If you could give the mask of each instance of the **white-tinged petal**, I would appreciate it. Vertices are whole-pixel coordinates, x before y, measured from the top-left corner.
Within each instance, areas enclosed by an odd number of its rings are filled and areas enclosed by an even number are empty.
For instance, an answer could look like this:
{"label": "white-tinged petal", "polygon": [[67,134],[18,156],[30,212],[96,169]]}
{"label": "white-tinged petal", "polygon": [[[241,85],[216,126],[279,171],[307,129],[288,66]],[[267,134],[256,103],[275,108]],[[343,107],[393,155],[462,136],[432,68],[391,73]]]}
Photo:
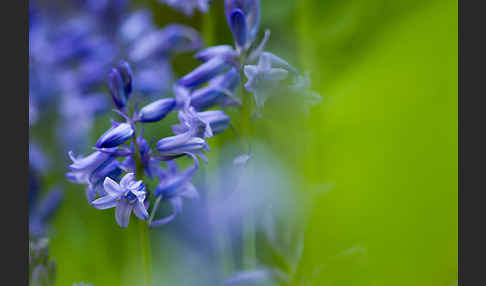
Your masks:
{"label": "white-tinged petal", "polygon": [[107,193],[108,195],[113,197],[115,198],[119,198],[123,193],[123,191],[119,185],[113,180],[110,177],[106,177],[103,184],[104,189]]}
{"label": "white-tinged petal", "polygon": [[271,68],[271,59],[268,55],[263,53],[263,54],[260,55],[259,61],[257,66],[259,70],[263,71],[268,70]]}
{"label": "white-tinged petal", "polygon": [[187,183],[181,190],[179,194],[181,196],[190,199],[197,199],[199,196],[197,190],[192,183]]}
{"label": "white-tinged petal", "polygon": [[125,199],[121,199],[123,200],[119,201],[116,207],[115,214],[115,218],[117,222],[120,227],[127,228],[129,223],[130,217],[131,212],[133,208],[133,205],[130,205]]}
{"label": "white-tinged petal", "polygon": [[149,215],[145,207],[143,202],[137,201],[134,206],[133,211],[136,216],[140,219],[143,220],[147,220],[149,217]]}
{"label": "white-tinged petal", "polygon": [[279,81],[284,80],[287,76],[288,75],[288,71],[280,68],[272,68],[268,74],[268,80],[273,81]]}
{"label": "white-tinged petal", "polygon": [[117,205],[117,200],[113,197],[108,195],[97,199],[91,202],[91,205],[96,208],[99,209],[106,209],[114,207]]}
{"label": "white-tinged petal", "polygon": [[245,66],[244,67],[244,72],[245,76],[249,79],[253,78],[257,73],[257,67],[253,65],[247,65]]}
{"label": "white-tinged petal", "polygon": [[130,183],[135,180],[135,174],[133,173],[128,173],[121,179],[120,184],[121,188],[124,190],[128,189]]}

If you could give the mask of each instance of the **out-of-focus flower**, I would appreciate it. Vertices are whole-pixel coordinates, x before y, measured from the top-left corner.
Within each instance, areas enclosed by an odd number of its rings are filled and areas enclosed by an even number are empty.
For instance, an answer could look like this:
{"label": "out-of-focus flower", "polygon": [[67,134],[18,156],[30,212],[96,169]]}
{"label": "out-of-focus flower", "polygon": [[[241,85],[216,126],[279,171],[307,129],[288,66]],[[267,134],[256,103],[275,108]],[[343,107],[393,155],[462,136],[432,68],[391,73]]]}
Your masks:
{"label": "out-of-focus flower", "polygon": [[170,6],[174,8],[175,9],[179,10],[189,16],[193,16],[194,10],[198,10],[204,13],[206,13],[209,9],[210,0],[159,0],[159,2]]}
{"label": "out-of-focus flower", "polygon": [[278,85],[280,81],[284,80],[288,76],[288,71],[284,69],[280,68],[272,68],[271,60],[269,56],[265,54],[261,54],[257,65],[246,65],[244,68],[244,72],[249,81],[245,85],[246,89],[254,94],[255,102],[259,107],[263,107],[264,104],[267,98],[272,95],[272,88],[274,88]]}
{"label": "out-of-focus flower", "polygon": [[130,217],[132,210],[139,219],[146,220],[149,216],[144,203],[146,196],[145,186],[143,185],[142,181],[135,181],[135,173],[128,173],[121,179],[120,184],[117,183],[108,177],[106,177],[103,184],[106,195],[91,202],[91,205],[98,209],[106,209],[116,207],[115,216],[116,221],[120,226],[125,228],[128,227]]}
{"label": "out-of-focus flower", "polygon": [[194,199],[199,197],[197,190],[191,182],[192,177],[197,169],[198,165],[197,159],[193,157],[195,162],[194,165],[183,171],[179,171],[176,161],[167,161],[166,163],[168,168],[167,171],[162,172],[160,179],[161,181],[154,191],[154,196],[159,196],[164,200],[169,201],[173,208],[173,212],[170,216],[150,222],[150,226],[153,227],[164,225],[173,220],[176,216],[182,212],[183,198]]}
{"label": "out-of-focus flower", "polygon": [[246,154],[244,154],[237,156],[233,161],[233,165],[238,166],[244,166],[246,165],[248,160],[250,159],[250,155]]}
{"label": "out-of-focus flower", "polygon": [[[63,196],[63,191],[58,188],[53,188],[48,192],[40,202],[34,204],[32,208],[29,213],[29,234],[36,237],[40,237],[46,234],[46,225],[48,221],[59,207]],[[29,190],[32,192],[37,190]]]}
{"label": "out-of-focus flower", "polygon": [[190,131],[196,136],[203,138],[211,137],[215,134],[219,133],[223,131],[229,126],[230,120],[229,116],[220,110],[213,110],[200,112],[196,112],[192,107],[188,110],[179,112],[179,118],[182,123],[172,126],[172,129],[175,134],[179,134],[184,133]]}
{"label": "out-of-focus flower", "polygon": [[47,238],[42,238],[40,239],[35,239],[29,240],[29,285],[42,286],[51,286],[55,284],[56,274],[56,264],[54,260],[49,257],[49,250],[48,246],[49,242]]}

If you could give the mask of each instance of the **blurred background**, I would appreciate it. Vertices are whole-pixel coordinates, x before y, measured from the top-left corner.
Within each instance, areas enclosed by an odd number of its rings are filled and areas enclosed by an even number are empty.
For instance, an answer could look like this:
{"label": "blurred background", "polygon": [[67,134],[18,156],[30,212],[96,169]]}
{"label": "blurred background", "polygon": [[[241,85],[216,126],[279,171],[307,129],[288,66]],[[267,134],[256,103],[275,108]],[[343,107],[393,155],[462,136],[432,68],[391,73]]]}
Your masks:
{"label": "blurred background", "polygon": [[[294,285],[457,285],[458,238],[457,205],[457,141],[457,95],[458,85],[457,62],[457,1],[379,0],[262,0],[261,32],[270,28],[271,36],[267,48],[303,71],[309,71],[312,90],[319,92],[323,98],[322,103],[311,108],[308,116],[276,101],[270,103],[262,119],[255,123],[255,139],[268,158],[269,169],[279,173],[274,181],[282,181],[261,189],[286,189],[288,201],[279,213],[279,224],[292,226],[295,232],[302,235],[302,249],[296,272],[301,279]],[[135,226],[123,230],[114,223],[113,211],[98,211],[87,204],[83,186],[70,183],[63,177],[70,159],[57,142],[56,129],[51,127],[60,119],[52,114],[30,129],[31,140],[35,139],[49,156],[54,170],[43,177],[43,192],[53,185],[64,189],[63,201],[49,228],[51,257],[57,262],[57,285],[70,285],[74,282],[90,282],[94,285],[137,285],[139,266],[136,257],[139,246]],[[195,235],[185,238],[182,234],[202,225],[196,201],[185,204],[185,213],[169,225],[151,232],[154,285],[212,285],[214,272],[229,266],[220,264],[218,253],[205,243],[216,230],[204,232],[209,237]],[[232,36],[224,17],[223,0],[214,0],[207,15],[197,12],[191,18],[157,1],[132,1],[131,9],[148,7],[159,27],[175,22],[192,26],[201,32],[207,45],[232,44]],[[225,148],[235,142],[231,132],[225,131],[221,137],[210,142],[212,153],[202,173],[211,174],[222,160]],[[173,59],[174,74],[178,77],[188,73],[198,64],[191,54],[182,54]],[[109,125],[110,111],[97,116],[85,151]],[[162,125],[148,132],[167,134],[170,125]],[[292,252],[292,246],[285,246],[283,251]],[[274,258],[267,263],[279,263]]]}

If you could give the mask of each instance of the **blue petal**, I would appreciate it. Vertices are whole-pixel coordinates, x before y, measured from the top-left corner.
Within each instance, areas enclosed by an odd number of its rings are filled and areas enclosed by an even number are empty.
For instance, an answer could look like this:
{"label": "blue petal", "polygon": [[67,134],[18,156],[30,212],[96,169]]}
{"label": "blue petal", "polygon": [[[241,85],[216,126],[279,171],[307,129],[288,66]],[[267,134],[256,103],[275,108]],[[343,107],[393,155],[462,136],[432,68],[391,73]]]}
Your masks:
{"label": "blue petal", "polygon": [[140,219],[143,220],[147,220],[149,217],[149,215],[143,203],[144,202],[137,201],[133,209],[134,214]]}
{"label": "blue petal", "polygon": [[200,60],[205,62],[215,57],[236,57],[237,55],[236,51],[229,45],[218,45],[220,46],[215,46],[209,47],[200,51],[196,53],[195,57]]}
{"label": "blue petal", "polygon": [[239,9],[234,9],[231,13],[229,17],[229,23],[236,43],[239,48],[241,48],[245,49],[248,40],[248,36],[247,32],[248,28],[247,26],[246,17],[243,11]]}
{"label": "blue petal", "polygon": [[273,66],[286,69],[291,71],[295,73],[298,73],[298,71],[286,61],[270,52],[262,52],[261,55],[268,58]]}
{"label": "blue petal", "polygon": [[180,84],[186,87],[195,87],[205,83],[219,74],[224,72],[231,67],[226,60],[220,57],[216,57],[204,63],[198,67],[188,74],[183,77],[179,80],[179,84]]}
{"label": "blue petal", "polygon": [[128,173],[121,179],[120,184],[121,189],[122,187],[122,191],[128,189],[129,185],[132,184],[135,180],[135,174],[133,173]]}
{"label": "blue petal", "polygon": [[160,120],[164,118],[175,106],[176,102],[174,98],[167,98],[165,99],[161,99],[153,102],[149,104],[142,108],[138,114],[139,118],[139,121],[144,122],[155,122]]}
{"label": "blue petal", "polygon": [[212,131],[215,134],[219,133],[223,131],[229,126],[230,122],[230,117],[223,112],[224,111],[216,110],[212,110],[210,111],[200,112],[198,113],[201,119],[209,123]]}
{"label": "blue petal", "polygon": [[132,82],[133,74],[130,66],[126,61],[122,61],[118,64],[117,68],[119,72],[123,82],[124,92],[127,102],[132,92]]}
{"label": "blue petal", "polygon": [[91,202],[91,205],[96,208],[101,210],[111,208],[117,206],[117,199],[109,195],[97,199]]}
{"label": "blue petal", "polygon": [[191,94],[191,105],[195,107],[195,108],[199,110],[207,108],[218,104],[220,100],[225,94],[220,88],[211,86],[210,85],[196,90]]}
{"label": "blue petal", "polygon": [[110,93],[115,104],[120,110],[122,108],[127,104],[128,96],[126,93],[125,95],[125,89],[122,77],[120,73],[117,69],[114,68],[109,72],[108,76],[108,80],[110,91]]}
{"label": "blue petal", "polygon": [[120,198],[122,195],[124,190],[121,187],[121,186],[110,178],[108,177],[106,177],[103,184],[104,189],[108,195],[114,198]]}
{"label": "blue petal", "polygon": [[130,205],[127,200],[123,199],[121,200],[120,200],[116,206],[115,214],[115,218],[117,222],[120,227],[127,228],[129,223],[131,212],[133,208],[133,205]]}
{"label": "blue petal", "polygon": [[241,9],[246,16],[246,21],[248,26],[249,34],[249,40],[253,41],[257,33],[259,28],[260,16],[261,12],[260,11],[260,0],[225,0],[225,12],[227,19],[228,23],[230,23],[230,18],[231,12],[235,9]]}
{"label": "blue petal", "polygon": [[108,148],[115,147],[122,144],[129,139],[130,139],[134,132],[130,124],[126,123],[122,123],[117,126],[113,128],[111,128],[102,135],[98,140],[95,147],[102,148]]}

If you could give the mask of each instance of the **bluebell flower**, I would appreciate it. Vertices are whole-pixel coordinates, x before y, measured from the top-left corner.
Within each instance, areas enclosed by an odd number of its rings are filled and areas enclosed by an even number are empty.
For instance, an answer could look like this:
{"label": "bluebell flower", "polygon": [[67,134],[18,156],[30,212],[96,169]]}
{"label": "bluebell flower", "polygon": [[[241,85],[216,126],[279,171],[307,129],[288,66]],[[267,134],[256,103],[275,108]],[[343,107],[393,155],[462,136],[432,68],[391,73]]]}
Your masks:
{"label": "bluebell flower", "polygon": [[93,173],[100,170],[99,166],[105,166],[115,159],[114,157],[107,153],[96,151],[85,157],[75,157],[72,151],[68,152],[73,163],[67,167],[72,171],[67,173],[66,172],[66,177],[72,182],[82,184],[89,184],[91,180],[89,180]]}
{"label": "bluebell flower", "polygon": [[173,98],[166,98],[164,99],[160,99],[153,102],[149,104],[142,108],[137,114],[135,121],[146,122],[156,122],[164,118],[176,105],[176,100]]}
{"label": "bluebell flower", "polygon": [[110,148],[118,146],[122,144],[131,138],[135,131],[133,130],[132,126],[128,123],[119,123],[113,126],[102,135],[101,136],[96,143],[96,147],[101,148]]}
{"label": "bluebell flower", "polygon": [[209,0],[159,0],[160,3],[163,3],[168,5],[184,13],[188,16],[192,16],[194,12],[194,10],[198,10],[204,13],[206,13],[209,9]]}
{"label": "bluebell flower", "polygon": [[203,138],[203,139],[212,137],[213,133],[209,121],[205,120],[200,116],[200,112],[196,112],[192,106],[187,106],[178,112],[178,116],[181,123],[173,126],[173,130],[174,134],[188,133],[192,136],[196,137]]}
{"label": "bluebell flower", "polygon": [[124,108],[128,101],[132,90],[132,73],[128,63],[122,62],[120,66],[116,68],[112,68],[108,75],[109,79],[108,81],[111,95],[116,106],[120,109]]}
{"label": "bluebell flower", "polygon": [[258,32],[260,20],[260,0],[225,0],[225,12],[227,19],[228,23],[232,28],[232,13],[237,9],[241,10],[247,24],[248,34],[248,41],[252,42]]}
{"label": "bluebell flower", "polygon": [[268,55],[262,54],[259,58],[258,65],[246,65],[244,68],[244,73],[248,80],[244,87],[246,89],[254,94],[255,102],[259,107],[263,107],[264,104],[267,98],[272,95],[271,89],[277,86],[279,82],[285,79],[288,75],[288,71],[284,69],[280,68],[272,68],[271,59]]}
{"label": "bluebell flower", "polygon": [[201,110],[212,106],[218,104],[223,107],[230,106],[241,105],[241,101],[236,94],[240,81],[240,76],[238,70],[233,66],[229,71],[214,78],[210,81],[208,85],[202,88],[195,90],[191,93],[191,105],[198,110]]}
{"label": "bluebell flower", "polygon": [[161,174],[160,182],[154,191],[154,195],[163,199],[171,204],[173,209],[173,213],[167,217],[150,222],[149,226],[154,227],[164,225],[173,220],[176,216],[182,212],[183,198],[194,199],[199,197],[197,190],[191,182],[193,176],[198,167],[197,159],[193,157],[195,164],[183,171],[180,171],[175,161],[168,161],[166,162],[168,169]]}
{"label": "bluebell flower", "polygon": [[97,195],[101,196],[105,196],[106,194],[103,187],[104,178],[108,177],[114,180],[119,180],[121,175],[123,171],[119,162],[115,160],[109,161],[109,163],[100,165],[90,176],[88,180],[89,181],[85,191],[88,202],[93,201]]}
{"label": "bluebell flower", "polygon": [[[137,138],[137,143],[139,147],[141,162],[144,167],[144,172],[149,178],[153,178],[159,175],[161,170],[160,165],[162,160],[158,156],[157,158],[152,155],[152,151],[151,146],[143,137],[143,128],[142,130]],[[133,156],[129,156],[121,163],[121,167],[127,172],[135,172],[136,170],[135,161]],[[132,142],[130,148],[134,153],[134,147]]]}
{"label": "bluebell flower", "polygon": [[310,106],[318,104],[322,102],[322,98],[320,94],[316,92],[309,90],[310,84],[309,74],[308,72],[303,76],[298,76],[295,83],[289,87],[291,92],[295,97],[300,98],[299,103],[301,101],[303,112],[308,115]]}
{"label": "bluebell flower", "polygon": [[128,173],[121,179],[120,184],[117,183],[108,177],[105,178],[103,185],[107,195],[93,201],[91,205],[98,209],[106,209],[116,207],[115,218],[119,226],[126,228],[129,224],[130,216],[132,211],[139,219],[146,220],[149,216],[144,203],[146,196],[145,186],[143,185],[142,181],[135,181],[135,173]]}
{"label": "bluebell flower", "polygon": [[239,9],[235,9],[231,11],[231,12],[228,18],[229,24],[235,40],[236,45],[239,50],[246,50],[249,46],[250,42],[248,40],[248,28],[245,15],[243,11]]}
{"label": "bluebell flower", "polygon": [[211,79],[224,72],[230,69],[231,67],[230,63],[226,60],[220,57],[216,57],[209,60],[198,67],[188,74],[179,79],[178,83],[183,86],[188,87],[196,87],[200,85],[205,83]]}
{"label": "bluebell flower", "polygon": [[238,53],[234,50],[232,46],[228,45],[220,45],[218,46],[214,46],[206,48],[201,50],[196,53],[195,58],[205,62],[213,58],[217,57],[221,57],[229,59],[235,59],[238,55]]}
{"label": "bluebell flower", "polygon": [[160,154],[165,154],[169,155],[173,154],[190,153],[197,153],[197,151],[205,150],[209,150],[209,147],[207,143],[203,138],[197,137],[192,135],[192,132],[187,132],[173,136],[167,137],[162,139],[157,142],[157,149]]}
{"label": "bluebell flower", "polygon": [[194,136],[197,136],[203,138],[207,138],[219,133],[225,130],[229,126],[230,122],[230,117],[220,110],[214,110],[199,112],[197,112],[191,108],[190,111],[182,112],[180,110],[180,114],[179,118],[182,123],[172,126],[172,129],[175,134],[179,134],[192,131]]}

